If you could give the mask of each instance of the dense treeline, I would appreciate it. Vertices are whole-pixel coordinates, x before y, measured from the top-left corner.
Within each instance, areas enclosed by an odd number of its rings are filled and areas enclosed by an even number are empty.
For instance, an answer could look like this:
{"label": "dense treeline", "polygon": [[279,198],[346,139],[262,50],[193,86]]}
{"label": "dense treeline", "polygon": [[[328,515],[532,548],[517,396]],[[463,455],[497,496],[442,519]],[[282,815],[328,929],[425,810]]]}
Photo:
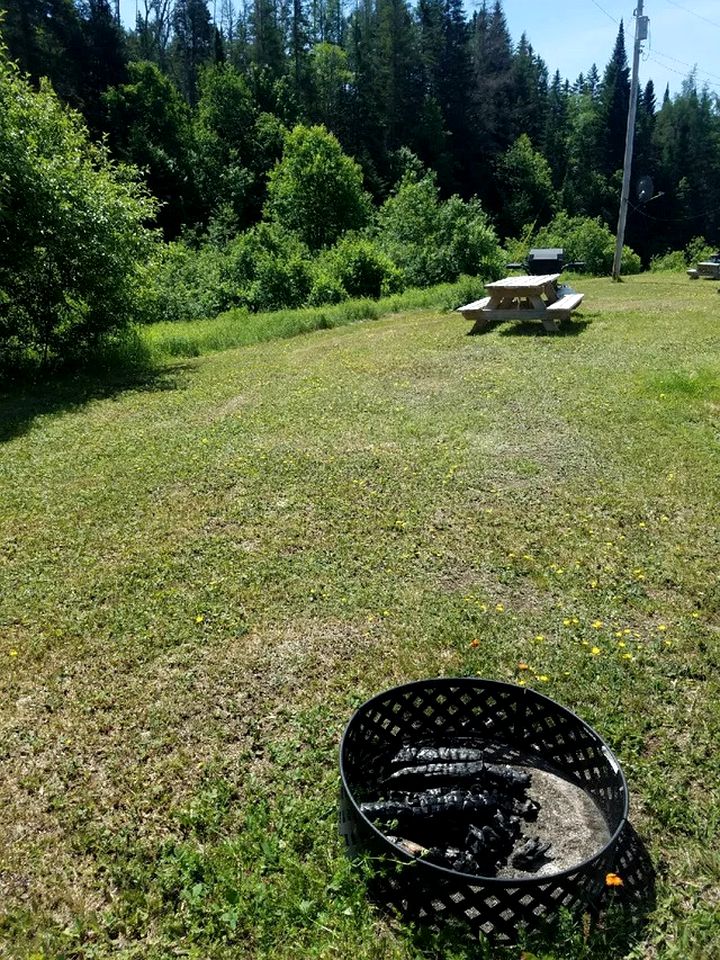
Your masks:
{"label": "dense treeline", "polygon": [[[348,13],[340,0],[139,0],[137,23],[129,33],[117,24],[109,0],[0,0],[6,11],[3,32],[11,57],[32,77],[48,76],[61,98],[81,111],[94,135],[107,134],[113,155],[143,168],[152,193],[162,202],[159,219],[167,239],[222,219],[228,230],[249,227],[261,217],[268,174],[282,153],[283,131],[297,124],[323,124],[361,165],[365,184],[377,202],[385,199],[402,169],[397,153],[405,146],[436,174],[442,195],[478,196],[503,236],[519,234],[528,223],[545,224],[557,210],[595,217],[615,226],[630,81],[623,27],[602,74],[594,64],[572,83],[551,72],[524,35],[513,43],[499,2],[483,5],[468,18],[460,0],[418,0],[414,9],[404,0],[360,0]],[[699,233],[717,242],[720,211],[720,127],[716,97],[697,88],[691,76],[675,98],[665,95],[659,107],[651,80],[640,93],[634,173],[652,175],[658,196],[649,207],[630,211],[628,241],[644,257],[682,246]]]}
{"label": "dense treeline", "polygon": [[[48,363],[92,346],[134,320],[190,319],[237,307],[250,311],[323,304],[455,280],[463,272],[493,278],[532,244],[561,245],[597,273],[610,270],[629,94],[629,73],[622,25],[603,73],[594,65],[572,83],[549,71],[525,36],[513,44],[499,0],[467,17],[459,0],[361,0],[348,12],[338,0],[211,0],[174,0],[139,0],[135,29],[124,30],[109,0],[0,0],[2,30],[0,176],[0,365]],[[670,250],[701,249],[700,235],[717,244],[720,203],[720,118],[717,99],[688,79],[680,94],[657,105],[652,81],[640,93],[634,173],[653,177],[657,195],[646,207],[633,203],[626,238],[646,262]],[[640,270],[640,258],[628,248],[623,270]]]}

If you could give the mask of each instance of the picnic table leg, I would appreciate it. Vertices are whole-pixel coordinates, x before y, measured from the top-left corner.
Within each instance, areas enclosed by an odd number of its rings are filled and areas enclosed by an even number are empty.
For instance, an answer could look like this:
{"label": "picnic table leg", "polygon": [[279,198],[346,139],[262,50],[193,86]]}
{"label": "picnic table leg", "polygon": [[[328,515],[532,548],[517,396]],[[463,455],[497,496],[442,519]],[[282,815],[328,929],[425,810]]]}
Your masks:
{"label": "picnic table leg", "polygon": [[543,326],[547,331],[556,333],[560,331],[560,327],[556,322],[550,314],[546,316],[541,318]]}
{"label": "picnic table leg", "polygon": [[547,299],[547,303],[551,304],[557,302],[558,298],[559,299],[555,283],[549,283],[545,285],[545,286],[543,291]]}
{"label": "picnic table leg", "polygon": [[473,327],[470,329],[469,334],[471,335],[480,332],[484,330],[488,327],[488,319],[480,313],[476,316]]}
{"label": "picnic table leg", "polygon": [[481,312],[476,315],[473,327],[470,329],[469,334],[473,334],[478,333],[486,329],[489,325],[489,313],[500,308],[504,301],[502,295],[495,294],[491,294],[490,300],[486,306]]}

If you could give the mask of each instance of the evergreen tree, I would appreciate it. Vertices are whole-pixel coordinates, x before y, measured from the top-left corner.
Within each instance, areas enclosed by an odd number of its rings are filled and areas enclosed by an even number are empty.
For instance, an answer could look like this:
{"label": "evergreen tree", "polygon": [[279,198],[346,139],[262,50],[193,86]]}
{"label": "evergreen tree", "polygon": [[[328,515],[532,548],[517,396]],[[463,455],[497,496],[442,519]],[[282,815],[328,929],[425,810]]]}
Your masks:
{"label": "evergreen tree", "polygon": [[[468,31],[460,0],[419,0],[417,8],[420,54],[423,73],[422,80],[425,97],[423,125],[426,139],[436,143],[433,151],[424,145],[420,155],[438,172],[440,185],[447,191],[464,188],[459,147],[468,140],[469,130],[467,91],[471,81],[471,66],[467,55]],[[454,144],[458,149],[458,154],[452,155]]]}
{"label": "evergreen tree", "polygon": [[108,131],[109,143],[115,157],[139,167],[144,173],[148,189],[160,202],[158,221],[168,239],[176,237],[184,225],[194,223],[198,210],[193,169],[194,146],[190,112],[182,97],[170,80],[152,63],[129,63],[129,83],[108,90],[104,97],[107,114],[105,125]]}
{"label": "evergreen tree", "polygon": [[523,34],[513,57],[510,80],[510,105],[508,117],[512,130],[517,137],[525,133],[534,143],[541,143],[545,133],[545,119],[548,91],[548,81],[547,68],[542,59],[536,56],[525,34]]}
{"label": "evergreen tree", "polygon": [[17,62],[22,72],[27,74],[36,85],[42,77],[48,77],[59,96],[66,102],[78,108],[82,103],[81,89],[82,81],[83,41],[80,17],[72,0],[0,0],[0,13],[4,14],[2,21],[2,33],[10,59]]}
{"label": "evergreen tree", "polygon": [[171,54],[180,89],[189,103],[194,106],[198,98],[198,80],[200,68],[205,64],[212,62],[214,55],[214,32],[206,0],[176,0],[172,18],[174,35],[171,47]]}
{"label": "evergreen tree", "polygon": [[542,137],[540,141],[544,154],[550,165],[554,185],[558,189],[562,186],[567,170],[567,152],[569,132],[569,95],[561,79],[560,73],[556,70],[547,95],[546,108],[544,114],[545,123]]}
{"label": "evergreen tree", "polygon": [[[471,188],[478,191],[483,187],[487,198],[487,184],[491,179],[495,159],[510,146],[512,134],[507,120],[512,82],[511,75],[513,59],[511,41],[501,5],[497,0],[491,12],[484,3],[474,16],[470,29],[469,51],[473,74],[470,96],[471,102],[471,125],[474,133],[473,142],[470,146],[471,165],[476,172]],[[497,197],[492,202],[496,208],[499,202]]]}
{"label": "evergreen tree", "polygon": [[605,70],[599,94],[600,106],[600,115],[603,133],[599,144],[601,161],[600,168],[602,173],[609,176],[623,167],[627,122],[630,94],[630,72],[627,61],[624,38],[624,28],[621,21],[612,56]]}
{"label": "evergreen tree", "polygon": [[127,78],[126,53],[123,33],[116,20],[108,0],[83,0],[79,8],[82,17],[83,57],[83,80],[81,96],[83,104],[83,112],[91,130],[97,132],[101,131],[105,110],[100,96],[109,88],[125,82]]}
{"label": "evergreen tree", "polygon": [[282,25],[280,21],[278,7],[273,0],[254,0],[249,15],[249,38],[252,62],[257,66],[267,69],[273,78],[281,77],[285,72],[284,41]]}

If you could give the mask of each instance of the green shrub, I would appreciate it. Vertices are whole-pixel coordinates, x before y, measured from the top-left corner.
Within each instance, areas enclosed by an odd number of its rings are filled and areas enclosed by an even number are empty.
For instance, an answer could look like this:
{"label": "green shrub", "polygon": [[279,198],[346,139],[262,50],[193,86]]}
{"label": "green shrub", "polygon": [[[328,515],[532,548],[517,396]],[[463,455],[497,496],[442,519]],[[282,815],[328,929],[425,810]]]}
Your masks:
{"label": "green shrub", "polygon": [[668,271],[683,271],[686,267],[686,259],[683,251],[673,251],[651,257],[650,268],[651,272]]}
{"label": "green shrub", "polygon": [[244,305],[253,311],[300,307],[306,300],[312,287],[312,265],[307,247],[294,235],[273,224],[261,223],[240,235],[225,247],[221,275],[221,285],[225,295],[226,308],[236,305]]}
{"label": "green shrub", "polygon": [[[559,247],[564,249],[566,262],[583,261],[587,272],[597,275],[609,275],[612,270],[615,246],[615,237],[601,219],[580,216],[571,217],[564,211],[555,216],[551,223],[537,232],[532,242],[532,246],[541,247]],[[621,272],[627,275],[641,272],[642,264],[639,256],[630,248],[625,245],[621,263]]]}
{"label": "green shrub", "polygon": [[711,247],[703,236],[699,236],[692,239],[685,248],[684,254],[684,258],[687,265],[692,265],[704,260],[706,260],[716,252],[716,248]]}
{"label": "green shrub", "polygon": [[321,270],[316,274],[307,302],[308,306],[314,307],[325,305],[331,305],[340,303],[348,298],[347,292],[340,281],[335,277],[331,276],[328,272]]}
{"label": "green shrub", "polygon": [[222,286],[222,269],[223,255],[217,247],[208,245],[195,249],[181,242],[163,245],[144,269],[141,290],[143,301],[142,319],[147,322],[172,321],[190,321],[213,316],[232,305],[232,301]]}
{"label": "green shrub", "polygon": [[369,195],[364,191],[362,170],[356,162],[344,153],[337,139],[322,126],[296,126],[286,138],[283,156],[269,175],[266,214],[285,230],[293,232],[313,251],[332,245],[347,231],[364,227],[370,219],[371,207]]}
{"label": "green shrub", "polygon": [[300,307],[306,302],[312,286],[312,272],[310,263],[297,254],[287,260],[277,257],[260,257],[256,265],[255,279],[242,293],[241,301],[253,312],[266,311]]}
{"label": "green shrub", "polygon": [[76,362],[121,336],[142,307],[138,284],[140,264],[152,249],[153,236],[142,224],[153,215],[154,207],[138,183],[134,169],[111,163],[104,148],[91,143],[80,116],[65,108],[45,81],[36,92],[7,61],[0,48],[0,296],[0,367],[13,371]]}
{"label": "green shrub", "polygon": [[498,245],[497,238],[478,200],[465,202],[456,196],[441,204],[434,174],[427,174],[421,178],[411,170],[403,177],[397,190],[384,204],[378,215],[377,239],[380,247],[403,272],[408,285],[420,287],[454,280],[462,273],[479,275],[486,279],[497,279],[504,272],[504,256]]}
{"label": "green shrub", "polygon": [[347,236],[322,258],[322,262],[330,275],[339,283],[349,296],[354,298],[369,297],[376,299],[382,295],[388,295],[402,290],[404,286],[403,274],[388,257],[369,239],[356,236]]}
{"label": "green shrub", "polygon": [[257,311],[299,307],[308,299],[313,283],[313,267],[308,250],[294,235],[282,232],[277,226],[261,223],[224,244],[208,242],[195,246],[180,242],[169,244],[159,251],[144,272],[143,293],[143,312],[145,320],[177,322],[213,317],[226,310],[236,307]]}

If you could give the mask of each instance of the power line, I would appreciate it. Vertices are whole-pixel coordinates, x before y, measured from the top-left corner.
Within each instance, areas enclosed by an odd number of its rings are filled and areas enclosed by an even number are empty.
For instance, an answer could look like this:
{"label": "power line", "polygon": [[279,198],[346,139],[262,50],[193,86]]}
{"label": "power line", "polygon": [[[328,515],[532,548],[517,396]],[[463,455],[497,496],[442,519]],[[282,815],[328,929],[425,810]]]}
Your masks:
{"label": "power line", "polygon": [[590,1],[602,12],[617,25],[619,26],[619,21],[613,16],[603,7],[595,0]]}
{"label": "power line", "polygon": [[714,74],[699,67],[695,64],[689,64],[674,57],[664,53],[651,46],[651,50],[654,55],[662,57],[664,59],[670,60],[691,70],[699,71],[699,72],[718,80],[720,80],[720,75]]}
{"label": "power line", "polygon": [[629,202],[629,206],[636,212],[648,219],[658,222],[685,222],[704,218],[710,214],[718,212],[718,207],[710,208],[699,214],[689,216],[672,218],[664,217],[657,217],[647,213],[640,208]]}
{"label": "power line", "polygon": [[674,0],[665,0],[670,4],[683,11],[684,12],[694,16],[710,24],[720,28],[720,23],[710,19],[682,5]]}
{"label": "power line", "polygon": [[[661,62],[648,54],[647,59],[651,61],[664,69],[673,73],[687,80],[687,74],[680,71]],[[717,88],[710,84],[704,83],[703,86],[720,97],[720,92]]]}

